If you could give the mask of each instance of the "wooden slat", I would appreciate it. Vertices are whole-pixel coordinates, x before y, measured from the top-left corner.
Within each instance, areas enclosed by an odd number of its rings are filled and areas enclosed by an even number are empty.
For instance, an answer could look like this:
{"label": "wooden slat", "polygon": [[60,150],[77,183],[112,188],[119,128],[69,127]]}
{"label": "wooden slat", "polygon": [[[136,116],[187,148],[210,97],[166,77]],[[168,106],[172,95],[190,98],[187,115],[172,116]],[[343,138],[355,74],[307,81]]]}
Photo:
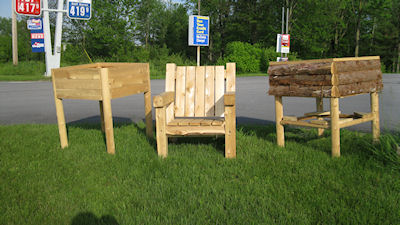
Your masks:
{"label": "wooden slat", "polygon": [[360,82],[372,81],[382,79],[382,73],[380,67],[379,69],[371,70],[354,71],[346,72],[342,72],[337,74],[338,78],[338,84],[332,84],[334,85],[351,84],[355,83]]}
{"label": "wooden slat", "polygon": [[283,125],[290,125],[306,127],[321,128],[325,128],[323,129],[329,128],[329,123],[328,125],[314,124],[304,121],[286,121],[282,120],[281,123]]}
{"label": "wooden slat", "polygon": [[357,71],[369,70],[380,69],[380,60],[378,59],[373,59],[369,60],[356,60],[340,61],[336,61],[334,62],[337,68],[337,72],[340,73],[342,72]]}
{"label": "wooden slat", "polygon": [[176,88],[175,107],[175,117],[183,117],[185,112],[185,100],[186,92],[185,94],[186,86],[186,67],[177,67],[176,76]]}
{"label": "wooden slat", "polygon": [[130,95],[141,93],[147,91],[148,91],[148,85],[140,84],[134,84],[130,85],[127,85],[120,88],[115,88],[111,89],[111,93],[112,99],[123,97]]}
{"label": "wooden slat", "polygon": [[351,120],[352,121],[348,121],[340,123],[340,128],[343,128],[359,124],[371,121],[375,118],[371,115],[369,116],[367,116],[363,118]]}
{"label": "wooden slat", "polygon": [[280,76],[285,75],[283,76],[292,75],[311,75],[315,74],[322,75],[330,75],[331,73],[331,67],[332,61],[313,62],[309,62],[305,61],[302,63],[297,63],[286,62],[282,64],[276,64],[278,65],[270,64],[268,71],[269,76]]}
{"label": "wooden slat", "polygon": [[147,78],[143,77],[122,77],[120,78],[114,79],[110,79],[109,81],[112,89],[113,88],[117,88],[129,85],[133,85],[140,84],[146,86],[147,86],[148,81]]}
{"label": "wooden slat", "polygon": [[109,69],[109,78],[112,79],[116,79],[128,77],[132,79],[144,79],[148,77],[149,75],[149,71],[148,64],[146,63],[126,63],[128,64],[120,63],[112,63],[112,65]]}
{"label": "wooden slat", "polygon": [[323,120],[311,120],[310,123],[315,124],[324,125],[328,125],[329,123],[327,121]]}
{"label": "wooden slat", "polygon": [[224,88],[224,73],[225,75],[224,67],[222,66],[216,66],[215,69],[216,73],[215,74],[215,116],[220,117],[222,117],[224,114],[224,100],[223,98],[225,86]]}
{"label": "wooden slat", "polygon": [[227,63],[226,74],[226,92],[235,92],[236,82],[236,64],[234,63]]}
{"label": "wooden slat", "polygon": [[214,91],[215,85],[215,67],[211,66],[207,66],[206,68],[205,81],[205,116],[214,116],[215,114],[215,95]]}
{"label": "wooden slat", "polygon": [[185,111],[184,116],[189,117],[193,117],[194,115],[195,109],[195,77],[196,73],[195,68],[197,67],[190,66],[188,68],[187,66],[186,77],[186,87],[185,106]]}
{"label": "wooden slat", "polygon": [[195,97],[195,117],[204,117],[205,115],[205,67],[203,66],[198,66],[200,67],[196,67],[196,75],[195,80],[196,78]]}
{"label": "wooden slat", "polygon": [[341,85],[338,86],[339,95],[340,97],[345,96],[359,94],[377,92],[383,89],[383,85],[381,82],[377,81],[367,81],[365,82],[355,83],[351,84]]}
{"label": "wooden slat", "polygon": [[[176,69],[176,65],[174,64],[167,64],[166,67],[166,86],[165,91],[168,92],[174,92],[175,90],[175,81]],[[173,101],[166,109],[166,122],[169,123],[172,119],[173,121],[174,115],[175,104]]]}
{"label": "wooden slat", "polygon": [[99,80],[95,80],[91,79],[91,80],[84,79],[80,80],[72,79],[58,78],[60,79],[55,79],[55,84],[57,89],[101,89],[101,81]]}
{"label": "wooden slat", "polygon": [[225,134],[225,130],[224,126],[168,126],[167,125],[166,130],[167,135],[174,136],[186,136],[205,135],[223,135]]}
{"label": "wooden slat", "polygon": [[[312,112],[306,113],[303,115],[308,116],[328,116],[330,115],[330,111],[327,111],[323,112]],[[339,112],[340,114],[340,111]]]}
{"label": "wooden slat", "polygon": [[176,118],[172,120],[172,121],[168,123],[168,126],[220,126],[224,124],[224,119],[220,118],[195,118],[191,117],[189,118]]}
{"label": "wooden slat", "polygon": [[294,75],[282,76],[278,76],[274,75],[276,76],[269,76],[269,81],[270,85],[274,86],[283,85],[297,84],[302,85],[314,85],[325,86],[332,85],[331,79],[331,75]]}
{"label": "wooden slat", "polygon": [[100,80],[100,69],[96,68],[84,68],[78,69],[72,68],[74,69],[67,70],[63,68],[62,68],[54,70],[56,80],[60,78],[76,79],[81,80]]}
{"label": "wooden slat", "polygon": [[94,90],[96,89],[88,89],[80,91],[78,91],[75,89],[57,89],[57,98],[66,99],[78,99],[97,100],[102,100],[101,90],[100,89]]}
{"label": "wooden slat", "polygon": [[295,116],[283,116],[283,120],[288,121],[298,121],[298,118]]}

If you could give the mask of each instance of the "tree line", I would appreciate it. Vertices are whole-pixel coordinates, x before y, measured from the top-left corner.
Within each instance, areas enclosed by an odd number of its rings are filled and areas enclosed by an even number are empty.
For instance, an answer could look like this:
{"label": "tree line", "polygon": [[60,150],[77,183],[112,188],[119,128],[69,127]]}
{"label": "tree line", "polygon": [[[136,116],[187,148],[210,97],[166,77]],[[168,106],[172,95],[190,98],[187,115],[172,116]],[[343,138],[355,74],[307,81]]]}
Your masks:
{"label": "tree line", "polygon": [[[276,35],[281,32],[282,7],[289,8],[289,32],[291,36],[291,57],[303,59],[380,55],[385,72],[399,72],[400,62],[400,0],[224,0],[201,0],[200,14],[210,16],[210,47],[202,47],[202,64],[212,64],[235,60],[242,60],[247,62],[246,66],[240,67],[243,72],[256,70],[265,72],[267,60],[273,60],[277,55],[274,51],[276,44]],[[153,63],[155,67],[165,65],[167,61],[182,64],[193,64],[196,58],[196,47],[188,47],[188,18],[190,14],[198,15],[197,0],[188,0],[177,3],[170,0],[94,0],[92,17],[89,21],[64,19],[63,42],[66,48],[62,55],[63,62],[72,64],[95,61],[148,61]],[[29,32],[26,28],[26,17],[19,17],[18,31],[20,60],[43,60],[43,54],[30,53]],[[0,18],[0,62],[11,61],[11,20],[7,18]],[[253,68],[251,58],[260,65]]]}

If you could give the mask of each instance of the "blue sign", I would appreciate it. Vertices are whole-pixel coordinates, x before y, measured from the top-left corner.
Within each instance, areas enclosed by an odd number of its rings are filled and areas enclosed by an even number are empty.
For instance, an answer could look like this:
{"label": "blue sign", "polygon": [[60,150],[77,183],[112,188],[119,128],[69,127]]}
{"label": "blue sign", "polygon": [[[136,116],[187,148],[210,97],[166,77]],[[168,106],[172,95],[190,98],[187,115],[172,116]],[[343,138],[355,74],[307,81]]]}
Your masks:
{"label": "blue sign", "polygon": [[27,20],[27,26],[28,30],[42,30],[42,19],[40,18],[32,18]]}
{"label": "blue sign", "polygon": [[190,16],[189,19],[189,45],[192,46],[208,46],[209,44],[209,17],[203,16]]}
{"label": "blue sign", "polygon": [[31,30],[31,42],[32,52],[45,52],[45,46],[43,29],[42,27],[39,29],[35,29]]}
{"label": "blue sign", "polygon": [[68,0],[67,6],[68,4],[68,17],[72,19],[85,19],[87,20],[91,18],[91,0]]}

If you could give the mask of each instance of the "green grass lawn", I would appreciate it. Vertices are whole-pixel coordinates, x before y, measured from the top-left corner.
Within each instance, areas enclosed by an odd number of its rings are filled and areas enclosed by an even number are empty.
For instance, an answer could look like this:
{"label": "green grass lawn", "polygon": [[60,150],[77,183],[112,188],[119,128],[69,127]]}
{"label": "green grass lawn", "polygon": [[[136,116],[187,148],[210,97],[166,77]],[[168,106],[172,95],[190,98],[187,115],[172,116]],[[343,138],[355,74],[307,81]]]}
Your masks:
{"label": "green grass lawn", "polygon": [[106,153],[104,136],[99,125],[68,125],[70,147],[60,150],[57,125],[24,125],[0,126],[0,224],[400,224],[400,173],[375,158],[365,147],[371,139],[370,135],[342,130],[342,157],[331,159],[329,134],[317,140],[316,130],[290,129],[286,132],[287,148],[280,148],[275,145],[275,126],[239,126],[237,136],[237,159],[229,160],[224,158],[224,139],[206,138],[181,138],[175,143],[169,143],[169,156],[163,160],[157,156],[155,142],[146,138],[144,124],[118,124],[114,126],[116,154],[111,156]]}

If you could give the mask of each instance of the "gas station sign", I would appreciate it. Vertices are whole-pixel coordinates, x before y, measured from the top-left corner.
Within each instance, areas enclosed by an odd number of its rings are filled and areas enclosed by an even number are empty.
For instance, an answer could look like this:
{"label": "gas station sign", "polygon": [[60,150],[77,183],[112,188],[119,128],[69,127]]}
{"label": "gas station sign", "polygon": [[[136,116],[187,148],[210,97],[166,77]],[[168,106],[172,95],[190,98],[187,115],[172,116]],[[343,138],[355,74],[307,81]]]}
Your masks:
{"label": "gas station sign", "polygon": [[15,0],[15,10],[17,14],[32,16],[37,16],[41,14],[41,0]]}
{"label": "gas station sign", "polygon": [[92,1],[90,0],[68,0],[67,4],[68,10],[68,17],[72,19],[85,19],[87,20],[91,18],[91,9]]}

